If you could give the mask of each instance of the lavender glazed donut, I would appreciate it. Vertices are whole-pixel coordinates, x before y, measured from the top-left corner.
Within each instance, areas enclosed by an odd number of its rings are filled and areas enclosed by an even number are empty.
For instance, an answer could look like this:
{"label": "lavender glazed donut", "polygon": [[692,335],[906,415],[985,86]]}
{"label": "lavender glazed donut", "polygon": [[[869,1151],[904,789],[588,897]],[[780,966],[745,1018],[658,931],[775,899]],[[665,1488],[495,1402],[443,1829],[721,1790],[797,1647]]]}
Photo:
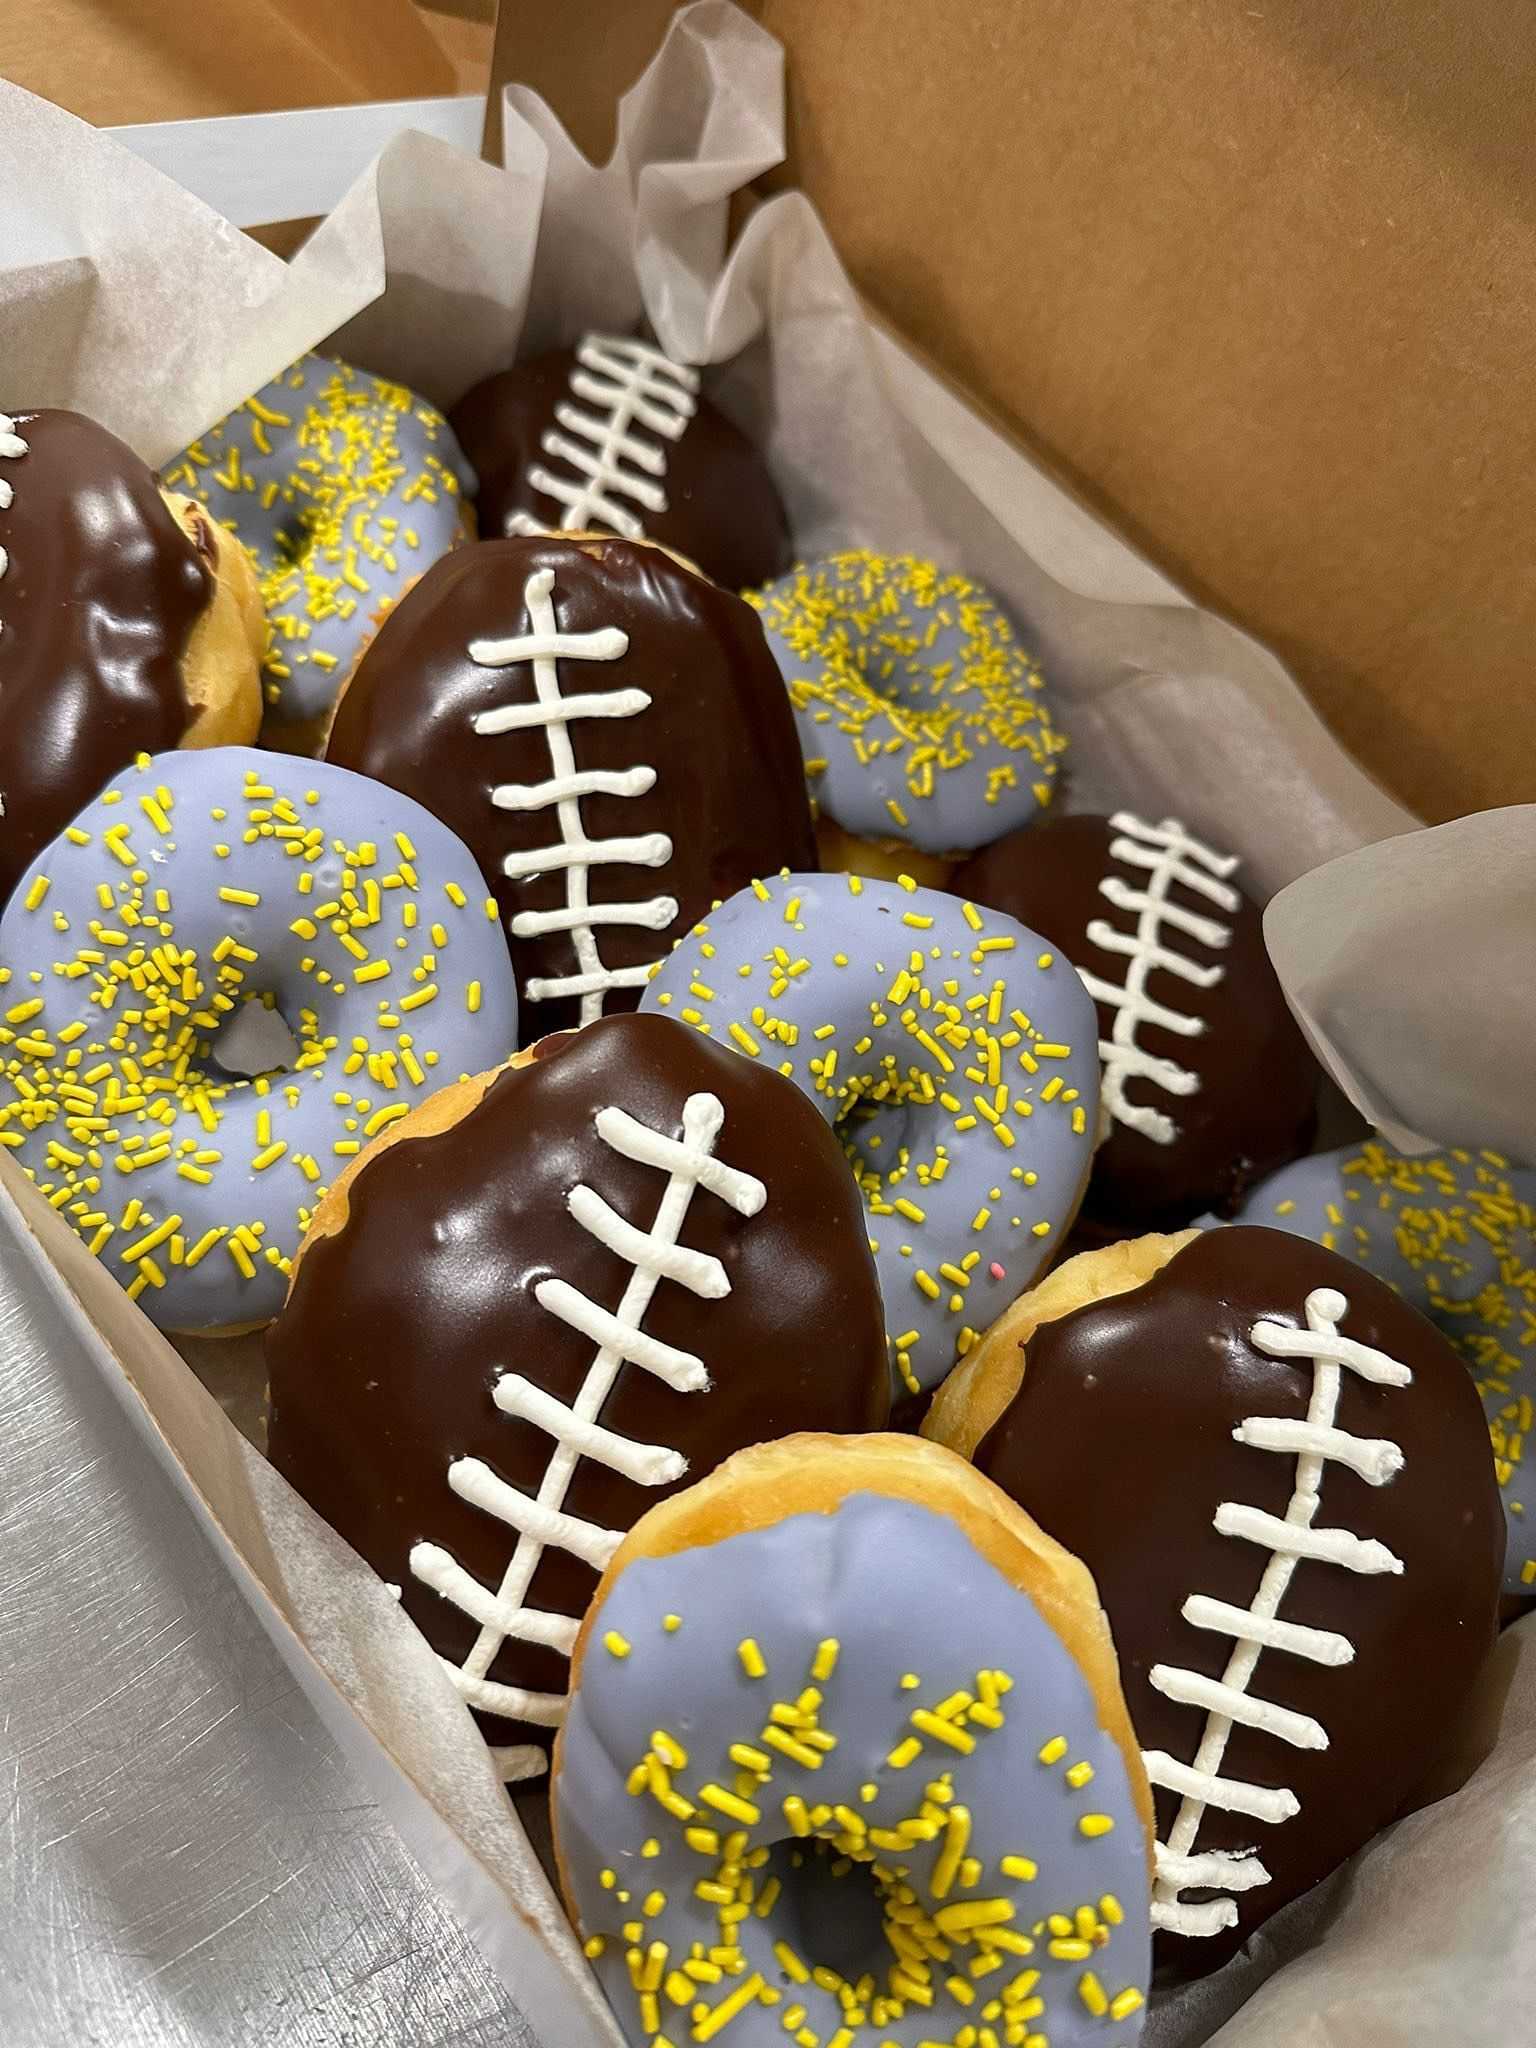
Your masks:
{"label": "lavender glazed donut", "polygon": [[877,843],[894,841],[933,856],[962,854],[1031,822],[1049,802],[1065,740],[1052,723],[1039,668],[1019,644],[1007,615],[982,585],[916,557],[848,550],[798,565],[775,584],[745,595],[758,610],[794,707],[807,773],[822,812],[846,832]]}
{"label": "lavender glazed donut", "polygon": [[192,494],[250,549],[256,562],[271,639],[263,668],[272,726],[304,726],[325,719],[358,653],[382,614],[414,579],[465,535],[465,497],[474,481],[444,416],[407,388],[322,355],[306,355],[185,449],[167,472],[167,482]]}
{"label": "lavender glazed donut", "polygon": [[[48,1199],[161,1328],[210,1331],[262,1323],[278,1310],[290,1261],[327,1184],[367,1141],[445,1081],[496,1063],[516,1040],[516,997],[505,942],[470,855],[445,827],[412,801],[337,768],[234,747],[142,757],[32,863],[0,920],[0,1138]],[[297,1048],[291,1065],[249,1077],[220,1066],[222,1032],[250,1002],[278,1010]]]}
{"label": "lavender glazed donut", "polygon": [[1506,1596],[1527,1599],[1536,1594],[1536,1507],[1531,1497],[1527,1453],[1535,1419],[1529,1367],[1536,1367],[1536,1171],[1514,1167],[1496,1153],[1463,1149],[1410,1158],[1378,1139],[1293,1163],[1251,1192],[1238,1220],[1277,1228],[1311,1239],[1376,1274],[1434,1323],[1465,1359],[1484,1404],[1508,1532],[1504,1587]]}
{"label": "lavender glazed donut", "polygon": [[940,892],[846,875],[787,874],[738,892],[691,933],[659,968],[641,1004],[680,1019],[792,1077],[838,1129],[864,1195],[900,1394],[928,1391],[1054,1255],[1076,1210],[1090,1165],[1099,1096],[1094,1008],[1071,967],[1022,926]]}
{"label": "lavender glazed donut", "polygon": [[1131,2047],[1141,2032],[1148,1967],[1148,1799],[1094,1586],[1081,1566],[963,1462],[913,1438],[802,1436],[745,1451],[638,1523],[606,1572],[576,1648],[572,1707],[555,1756],[554,1815],[560,1878],[579,1934],[633,2048],[719,2039],[742,2048],[814,2041],[843,2048]]}

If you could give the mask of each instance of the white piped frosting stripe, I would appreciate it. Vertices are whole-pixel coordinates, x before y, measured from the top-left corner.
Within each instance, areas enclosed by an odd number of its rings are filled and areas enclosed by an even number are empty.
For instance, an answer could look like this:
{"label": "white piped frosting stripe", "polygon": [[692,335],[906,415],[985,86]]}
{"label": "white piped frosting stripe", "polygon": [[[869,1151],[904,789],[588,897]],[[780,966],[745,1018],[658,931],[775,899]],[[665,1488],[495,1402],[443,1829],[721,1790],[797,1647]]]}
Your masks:
{"label": "white piped frosting stripe", "polygon": [[1289,1789],[1256,1786],[1219,1775],[1233,1726],[1244,1726],[1300,1749],[1326,1749],[1328,1733],[1315,1718],[1254,1696],[1249,1689],[1263,1649],[1277,1648],[1324,1666],[1345,1666],[1355,1654],[1347,1638],[1277,1618],[1299,1559],[1305,1558],[1361,1573],[1402,1573],[1403,1563],[1384,1545],[1340,1529],[1314,1528],[1326,1466],[1338,1462],[1373,1484],[1388,1483],[1403,1466],[1401,1447],[1382,1439],[1356,1439],[1335,1425],[1344,1370],[1378,1386],[1403,1387],[1411,1383],[1411,1370],[1387,1354],[1346,1337],[1339,1328],[1349,1306],[1342,1292],[1322,1287],[1307,1296],[1305,1330],[1261,1319],[1249,1333],[1253,1345],[1267,1356],[1310,1362],[1314,1381],[1306,1417],[1246,1419],[1233,1433],[1236,1440],[1257,1449],[1297,1457],[1292,1496],[1283,1519],[1237,1503],[1221,1503],[1213,1520],[1218,1531],[1271,1552],[1252,1605],[1246,1610],[1193,1594],[1181,1610],[1190,1625],[1230,1636],[1236,1644],[1220,1680],[1163,1663],[1152,1667],[1148,1682],[1168,1700],[1204,1709],[1207,1718],[1192,1765],[1159,1751],[1143,1753],[1151,1784],[1178,1795],[1181,1802],[1166,1842],[1157,1844],[1157,1876],[1151,1907],[1154,1925],[1185,1936],[1209,1937],[1238,1922],[1231,1895],[1196,1904],[1181,1899],[1184,1889],[1213,1889],[1230,1895],[1270,1881],[1256,1855],[1193,1852],[1209,1807],[1276,1825],[1295,1816],[1300,1803]]}
{"label": "white piped frosting stripe", "polygon": [[[16,432],[16,421],[9,415],[0,412],[0,459],[19,459],[28,453],[30,444]],[[13,487],[8,479],[0,476],[0,510],[10,510],[14,497]],[[9,557],[6,549],[0,545],[0,577],[4,577],[9,565]]]}
{"label": "white piped frosting stripe", "polygon": [[[546,1547],[562,1548],[601,1571],[623,1536],[565,1512],[564,1503],[577,1463],[588,1457],[644,1486],[665,1485],[683,1476],[687,1461],[669,1446],[635,1443],[603,1427],[597,1419],[626,1362],[652,1373],[678,1392],[700,1391],[709,1385],[703,1362],[647,1334],[641,1326],[657,1285],[665,1278],[708,1301],[730,1293],[730,1281],[720,1261],[678,1242],[695,1190],[702,1187],[746,1218],[760,1213],[768,1196],[762,1182],[713,1156],[725,1113],[717,1096],[698,1092],[683,1105],[681,1140],[647,1126],[614,1106],[599,1111],[594,1121],[600,1140],[625,1158],[668,1175],[650,1230],[639,1230],[584,1183],[571,1190],[567,1205],[575,1222],[634,1269],[616,1312],[607,1311],[559,1278],[547,1278],[533,1290],[540,1306],[599,1346],[570,1407],[518,1374],[502,1374],[492,1396],[502,1413],[545,1431],[557,1446],[533,1498],[506,1484],[480,1459],[458,1458],[447,1469],[452,1490],[518,1532],[513,1554],[494,1592],[464,1571],[444,1548],[424,1541],[412,1547],[411,1574],[478,1622],[481,1631],[463,1665],[443,1664],[466,1703],[485,1712],[553,1728],[563,1718],[564,1696],[501,1685],[487,1675],[506,1640],[536,1642],[570,1655],[578,1623],[523,1604]],[[539,1774],[545,1766],[543,1751],[534,1746],[517,1745],[496,1754],[508,1780]]]}
{"label": "white piped frosting stripe", "polygon": [[648,708],[651,696],[636,687],[564,698],[558,677],[560,660],[609,661],[624,656],[630,641],[618,627],[578,634],[560,632],[553,607],[554,571],[547,568],[530,575],[523,594],[532,629],[528,634],[470,643],[470,659],[489,668],[531,663],[536,701],[499,707],[476,715],[473,730],[487,736],[540,726],[546,734],[553,774],[539,783],[496,785],[490,795],[494,806],[515,813],[555,808],[560,834],[559,844],[507,854],[502,869],[512,879],[562,869],[566,876],[566,902],[562,910],[517,912],[509,922],[513,937],[528,938],[568,930],[576,954],[577,972],[565,976],[529,978],[521,994],[530,1002],[579,995],[582,1024],[600,1017],[609,990],[645,986],[654,962],[620,969],[604,966],[594,929],[600,924],[663,931],[679,914],[672,896],[595,905],[590,902],[591,869],[607,865],[663,866],[672,858],[672,841],[664,832],[594,840],[585,833],[580,805],[586,795],[642,796],[655,786],[657,772],[645,763],[620,771],[577,769],[568,726],[577,719],[630,717]]}
{"label": "white piped frosting stripe", "polygon": [[1137,913],[1136,933],[1127,936],[1106,919],[1090,921],[1086,936],[1098,948],[1128,959],[1124,983],[1119,986],[1083,971],[1081,978],[1090,995],[1115,1013],[1110,1037],[1099,1044],[1103,1068],[1103,1107],[1110,1116],[1159,1144],[1173,1143],[1180,1126],[1162,1110],[1126,1100],[1125,1081],[1138,1077],[1179,1098],[1199,1090],[1199,1075],[1174,1061],[1151,1054],[1136,1041],[1139,1028],[1152,1025],[1183,1037],[1196,1037],[1206,1028],[1200,1019],[1157,1003],[1145,992],[1151,972],[1160,968],[1203,990],[1215,986],[1225,974],[1222,966],[1200,966],[1164,940],[1165,931],[1181,934],[1215,950],[1230,944],[1232,926],[1188,910],[1168,899],[1173,884],[1179,883],[1230,914],[1240,908],[1240,894],[1226,881],[1240,863],[1189,835],[1177,820],[1167,818],[1154,826],[1123,810],[1112,815],[1111,859],[1146,872],[1145,886],[1139,889],[1113,873],[1100,880],[1099,891],[1116,908]]}
{"label": "white piped frosting stripe", "polygon": [[[541,436],[541,447],[552,462],[563,463],[571,475],[536,464],[527,473],[531,487],[561,505],[560,530],[582,531],[599,522],[629,540],[644,538],[644,525],[630,505],[655,515],[666,511],[666,444],[680,440],[696,410],[699,374],[638,340],[589,334],[579,344],[568,388],[593,411],[563,399],[555,409],[555,423]],[[508,523],[514,532],[535,533],[547,530],[528,513],[519,513]],[[662,438],[647,440],[636,427]]]}

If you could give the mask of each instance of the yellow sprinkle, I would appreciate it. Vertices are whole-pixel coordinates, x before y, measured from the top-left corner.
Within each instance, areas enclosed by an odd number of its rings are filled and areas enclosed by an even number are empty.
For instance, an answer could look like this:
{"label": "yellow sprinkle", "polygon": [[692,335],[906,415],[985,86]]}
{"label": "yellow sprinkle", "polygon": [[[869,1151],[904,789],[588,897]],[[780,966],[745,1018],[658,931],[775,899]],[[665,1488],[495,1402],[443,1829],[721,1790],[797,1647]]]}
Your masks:
{"label": "yellow sprinkle", "polygon": [[748,1637],[738,1642],[737,1653],[743,1669],[747,1676],[756,1679],[767,1675],[767,1666],[760,1647],[754,1638]]}
{"label": "yellow sprinkle", "polygon": [[922,1754],[922,1743],[915,1737],[907,1737],[887,1755],[886,1762],[890,1767],[899,1769],[907,1767]]}
{"label": "yellow sprinkle", "polygon": [[838,1638],[825,1638],[818,1645],[811,1666],[811,1676],[820,1682],[830,1678],[835,1670],[841,1646]]}
{"label": "yellow sprinkle", "polygon": [[391,971],[391,964],[387,958],[379,958],[355,970],[353,977],[354,981],[361,984],[378,980],[388,976]]}
{"label": "yellow sprinkle", "polygon": [[1079,1832],[1084,1836],[1091,1839],[1098,1838],[1108,1834],[1113,1830],[1114,1822],[1111,1816],[1096,1813],[1082,1816],[1078,1823]]}
{"label": "yellow sprinkle", "polygon": [[753,1973],[701,2020],[696,2020],[693,2029],[693,2039],[698,2042],[706,2042],[713,2039],[740,2013],[757,1999],[759,1993],[764,1987],[764,1980],[759,1973]]}
{"label": "yellow sprinkle", "polygon": [[968,1933],[980,1928],[989,1928],[1012,1921],[1014,1914],[1013,1903],[1003,1898],[961,1902],[939,1908],[933,1915],[934,1923],[945,1937]]}
{"label": "yellow sprinkle", "polygon": [[615,1657],[621,1659],[628,1657],[631,1649],[629,1641],[617,1630],[608,1630],[603,1637],[604,1647]]}
{"label": "yellow sprinkle", "polygon": [[756,1825],[762,1817],[757,1806],[720,1786],[710,1783],[700,1787],[698,1798],[704,1803],[749,1827]]}
{"label": "yellow sprinkle", "polygon": [[1075,1789],[1079,1789],[1094,1778],[1093,1766],[1085,1760],[1071,1765],[1064,1775],[1068,1784]]}
{"label": "yellow sprinkle", "polygon": [[[399,1008],[403,1011],[413,1011],[426,1005],[436,999],[438,989],[436,983],[428,983],[399,1002]],[[355,979],[362,978],[360,973]]]}
{"label": "yellow sprinkle", "polygon": [[793,1948],[786,1941],[778,1941],[773,1944],[773,1953],[787,1976],[797,1983],[805,1983],[810,1981],[810,1971]]}
{"label": "yellow sprinkle", "polygon": [[682,1617],[674,1613],[669,1613],[663,1617],[663,1628],[668,1633],[674,1633],[682,1626]]}
{"label": "yellow sprinkle", "polygon": [[477,979],[468,983],[466,989],[466,1003],[467,1009],[471,1014],[478,1013],[481,1005],[481,984]]}
{"label": "yellow sprinkle", "polygon": [[287,1150],[287,1141],[280,1139],[268,1145],[251,1158],[251,1168],[256,1171],[263,1171],[269,1166],[284,1156]]}
{"label": "yellow sprinkle", "polygon": [[1038,1866],[1034,1860],[1021,1855],[1010,1855],[1000,1859],[999,1867],[1003,1874],[1019,1881],[1032,1881],[1038,1876]]}
{"label": "yellow sprinkle", "polygon": [[1116,2021],[1129,2017],[1140,2009],[1143,2003],[1143,1997],[1139,1990],[1133,1987],[1127,1987],[1114,1997],[1109,2003],[1109,2016]]}
{"label": "yellow sprinkle", "polygon": [[1065,1737],[1058,1735],[1047,1741],[1038,1752],[1039,1761],[1048,1765],[1054,1764],[1067,1754],[1069,1745]]}
{"label": "yellow sprinkle", "polygon": [[218,892],[219,900],[233,905],[248,906],[256,906],[260,904],[261,898],[258,892],[225,886],[221,886]]}
{"label": "yellow sprinkle", "polygon": [[1084,1971],[1078,1979],[1077,1990],[1082,2003],[1093,2016],[1102,2018],[1109,2010],[1109,1999],[1093,1971]]}
{"label": "yellow sprinkle", "polygon": [[50,878],[39,873],[34,879],[23,900],[26,911],[35,911],[43,902],[51,885]]}

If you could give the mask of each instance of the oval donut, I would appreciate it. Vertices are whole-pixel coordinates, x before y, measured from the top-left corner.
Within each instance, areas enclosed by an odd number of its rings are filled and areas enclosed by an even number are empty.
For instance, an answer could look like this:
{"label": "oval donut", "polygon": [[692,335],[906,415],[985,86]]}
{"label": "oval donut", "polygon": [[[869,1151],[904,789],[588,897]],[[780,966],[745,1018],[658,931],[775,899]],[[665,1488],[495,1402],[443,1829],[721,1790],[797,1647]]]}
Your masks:
{"label": "oval donut", "polygon": [[465,535],[465,495],[473,480],[444,415],[406,387],[314,353],[294,363],[183,451],[167,472],[167,482],[194,495],[249,548],[255,558],[270,634],[263,679],[272,724],[302,726],[326,717],[354,660],[382,613],[414,579]]}
{"label": "oval donut", "polygon": [[918,557],[847,550],[799,564],[780,580],[745,595],[758,611],[791,697],[810,783],[823,813],[847,832],[873,841],[907,844],[928,855],[961,855],[1029,823],[1049,801],[1066,739],[1053,725],[1039,668],[1019,644],[1011,621],[983,585]]}
{"label": "oval donut", "polygon": [[862,2044],[1134,2042],[1140,2033],[1148,1966],[1149,1796],[1120,1694],[1111,1643],[1089,1574],[1025,1515],[954,1456],[911,1437],[802,1435],[743,1452],[639,1521],[608,1567],[576,1647],[572,1706],[555,1755],[554,1820],[560,1880],[578,1930],[631,2043],[726,2041],[738,2048],[802,2040]]}
{"label": "oval donut", "polygon": [[[25,872],[0,922],[0,1139],[67,1221],[163,1329],[208,1331],[264,1323],[278,1310],[291,1257],[327,1184],[368,1140],[442,1083],[496,1064],[516,1042],[516,995],[505,941],[472,859],[452,833],[411,800],[337,768],[240,747],[145,756],[76,819]],[[291,1066],[248,1077],[218,1064],[221,1031],[251,1001],[279,1011],[297,1048]]]}
{"label": "oval donut", "polygon": [[1515,1167],[1494,1152],[1463,1149],[1409,1158],[1377,1138],[1305,1159],[1280,1170],[1253,1190],[1235,1221],[1271,1226],[1312,1240],[1375,1273],[1435,1324],[1464,1358],[1484,1405],[1507,1527],[1505,1596],[1528,1600],[1536,1594],[1536,1504],[1527,1475],[1536,1417],[1536,1171]]}
{"label": "oval donut", "polygon": [[48,409],[0,416],[0,904],[25,868],[86,802],[139,754],[253,739],[260,720],[258,666],[264,631],[255,578],[242,551],[196,504],[162,491],[152,470],[123,441],[80,413]]}
{"label": "oval donut", "polygon": [[1096,1129],[1099,1077],[1094,1006],[1069,963],[1015,921],[940,892],[846,875],[787,874],[740,891],[697,927],[662,964],[641,1001],[780,1067],[838,1127],[865,1198],[900,1396],[928,1391],[1053,1257],[1074,1215],[1088,1175]]}

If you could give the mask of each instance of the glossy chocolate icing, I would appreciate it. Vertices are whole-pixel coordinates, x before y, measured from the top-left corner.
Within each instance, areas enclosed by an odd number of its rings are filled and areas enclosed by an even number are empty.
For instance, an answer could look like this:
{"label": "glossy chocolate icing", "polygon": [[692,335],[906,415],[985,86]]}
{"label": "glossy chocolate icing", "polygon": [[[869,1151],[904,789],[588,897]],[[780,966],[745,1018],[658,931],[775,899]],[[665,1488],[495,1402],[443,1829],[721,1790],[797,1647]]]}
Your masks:
{"label": "glossy chocolate icing", "polygon": [[[508,1484],[535,1495],[555,1447],[549,1435],[496,1409],[491,1390],[502,1372],[519,1372],[568,1404],[580,1389],[596,1347],[536,1302],[534,1286],[554,1275],[613,1311],[633,1270],[567,1213],[569,1191],[584,1182],[640,1229],[651,1226],[664,1178],[600,1142],[592,1120],[609,1105],[673,1134],[688,1094],[712,1092],[726,1109],[716,1156],[766,1183],[767,1204],[750,1219],[702,1192],[689,1205],[681,1241],[722,1261],[732,1285],[727,1297],[704,1301],[671,1280],[660,1281],[642,1327],[704,1360],[709,1389],[682,1395],[645,1370],[626,1364],[598,1418],[605,1429],[683,1452],[690,1471],[673,1486],[644,1487],[586,1458],[578,1462],[564,1504],[567,1512],[622,1531],[652,1504],[743,1446],[805,1428],[857,1432],[881,1427],[889,1404],[883,1321],[859,1194],[833,1135],[794,1085],[663,1017],[606,1017],[496,1081],[473,1111],[441,1135],[403,1142],[366,1161],[352,1184],[346,1228],[304,1251],[287,1306],[268,1334],[273,1463],[385,1578],[402,1586],[404,1605],[438,1652],[457,1664],[473,1645],[477,1625],[410,1575],[409,1552],[419,1539],[439,1544],[484,1585],[498,1586],[516,1540],[509,1527],[449,1490],[446,1467],[457,1456],[481,1457]],[[563,1550],[546,1549],[529,1587],[529,1604],[579,1617],[597,1582],[591,1567]],[[503,1645],[490,1677],[530,1689],[564,1690],[565,1657],[546,1646]]]}
{"label": "glossy chocolate icing", "polygon": [[[646,536],[688,557],[721,585],[733,591],[768,580],[788,567],[790,548],[785,512],[763,459],[743,433],[701,394],[684,433],[664,448],[666,509],[657,513],[634,506]],[[476,511],[482,536],[516,532],[515,516],[523,513],[552,528],[562,522],[563,506],[533,486],[529,471],[544,465],[559,469],[540,444],[555,422],[556,407],[569,402],[575,350],[541,354],[476,386],[450,415],[452,427],[480,482]]]}
{"label": "glossy chocolate icing", "polygon": [[139,752],[156,753],[177,747],[192,719],[180,672],[188,638],[213,589],[211,573],[161,497],[154,474],[121,440],[76,412],[45,410],[13,416],[27,453],[0,461],[0,474],[14,495],[0,514],[0,545],[7,557],[0,596],[0,903],[38,852]]}
{"label": "glossy chocolate icing", "polygon": [[[1319,1720],[1330,1746],[1304,1751],[1254,1728],[1233,1727],[1220,1775],[1295,1792],[1301,1813],[1276,1825],[1207,1807],[1198,1849],[1256,1851],[1272,1880],[1239,1896],[1237,1929],[1207,1938],[1160,1935],[1163,1965],[1188,1974],[1216,1967],[1264,1918],[1326,1874],[1405,1807],[1444,1740],[1493,1641],[1504,1545],[1503,1522],[1479,1399],[1462,1363],[1433,1327],[1378,1280],[1319,1246],[1274,1230],[1239,1227],[1203,1233],[1144,1286],[1042,1326],[1028,1344],[1022,1388],[977,1448],[976,1464],[1092,1570],[1116,1642],[1127,1703],[1141,1746],[1192,1763],[1206,1722],[1202,1708],[1173,1703],[1149,1684],[1150,1667],[1163,1662],[1219,1679],[1235,1644],[1229,1636],[1189,1625],[1180,1610],[1192,1593],[1248,1607],[1269,1557],[1262,1545],[1216,1533],[1211,1520],[1220,1502],[1243,1503],[1283,1518],[1293,1491],[1297,1458],[1236,1443],[1231,1432],[1248,1417],[1305,1417],[1314,1376],[1309,1362],[1266,1357],[1249,1335],[1261,1318],[1303,1328],[1308,1293],[1334,1287],[1347,1299],[1341,1330],[1410,1367],[1411,1386],[1375,1386],[1343,1371],[1337,1426],[1399,1445],[1405,1462],[1396,1477],[1376,1487],[1331,1458],[1324,1467],[1316,1524],[1384,1542],[1405,1564],[1402,1575],[1368,1575],[1302,1558],[1279,1611],[1282,1620],[1343,1634],[1355,1647],[1354,1661],[1334,1668],[1275,1648],[1263,1650],[1249,1693]],[[1179,1800],[1156,1791],[1159,1838],[1166,1840]]]}
{"label": "glossy chocolate icing", "polygon": [[[1230,927],[1230,941],[1218,949],[1187,933],[1166,930],[1160,935],[1198,968],[1221,967],[1221,979],[1207,989],[1154,965],[1145,986],[1151,1000],[1203,1023],[1201,1034],[1183,1037],[1154,1022],[1138,1026],[1136,1044],[1199,1075],[1200,1087],[1194,1094],[1175,1098],[1144,1078],[1125,1081],[1126,1098],[1164,1111],[1179,1127],[1172,1143],[1161,1143],[1116,1119],[1098,1153],[1079,1225],[1100,1239],[1180,1227],[1205,1210],[1230,1216],[1252,1183],[1307,1150],[1315,1125],[1318,1070],[1288,1008],[1264,946],[1260,911],[1246,896],[1228,913],[1176,880],[1167,893],[1172,905]],[[951,891],[1004,912],[1042,934],[1081,970],[1118,987],[1125,979],[1127,960],[1088,939],[1088,925],[1100,919],[1127,936],[1135,934],[1139,915],[1108,900],[1099,883],[1116,874],[1133,890],[1145,888],[1146,870],[1123,865],[1110,855],[1116,832],[1107,816],[1062,816],[1048,819],[989,845],[951,877]],[[1109,1038],[1115,1013],[1103,1002],[1098,1004],[1101,1036]]]}
{"label": "glossy chocolate icing", "polygon": [[[521,537],[468,544],[437,562],[387,617],[342,696],[326,758],[407,792],[442,818],[472,850],[510,928],[517,912],[557,912],[567,901],[567,872],[559,866],[516,879],[502,873],[504,857],[545,847],[560,836],[552,809],[497,809],[490,794],[496,785],[546,783],[552,771],[548,736],[536,725],[497,734],[475,733],[475,714],[535,699],[531,665],[488,667],[470,660],[469,642],[521,635],[531,630],[523,592],[535,571],[554,571],[553,608],[563,634],[621,628],[630,643],[620,659],[559,661],[563,696],[642,688],[652,702],[633,716],[576,719],[566,726],[580,772],[654,768],[655,784],[642,795],[586,794],[581,799],[582,829],[592,841],[665,830],[673,845],[662,866],[614,864],[592,869],[592,900],[642,902],[661,894],[675,898],[679,912],[664,929],[603,924],[596,933],[605,967],[632,968],[655,961],[714,904],[759,875],[817,864],[793,716],[756,615],[740,599],[694,574],[654,547],[617,540]],[[571,935],[558,932],[510,939],[520,994],[532,978],[569,976],[579,967]],[[580,1021],[579,999],[559,996],[524,1002],[523,1041]],[[607,991],[605,1012],[634,1008],[638,988]]]}

